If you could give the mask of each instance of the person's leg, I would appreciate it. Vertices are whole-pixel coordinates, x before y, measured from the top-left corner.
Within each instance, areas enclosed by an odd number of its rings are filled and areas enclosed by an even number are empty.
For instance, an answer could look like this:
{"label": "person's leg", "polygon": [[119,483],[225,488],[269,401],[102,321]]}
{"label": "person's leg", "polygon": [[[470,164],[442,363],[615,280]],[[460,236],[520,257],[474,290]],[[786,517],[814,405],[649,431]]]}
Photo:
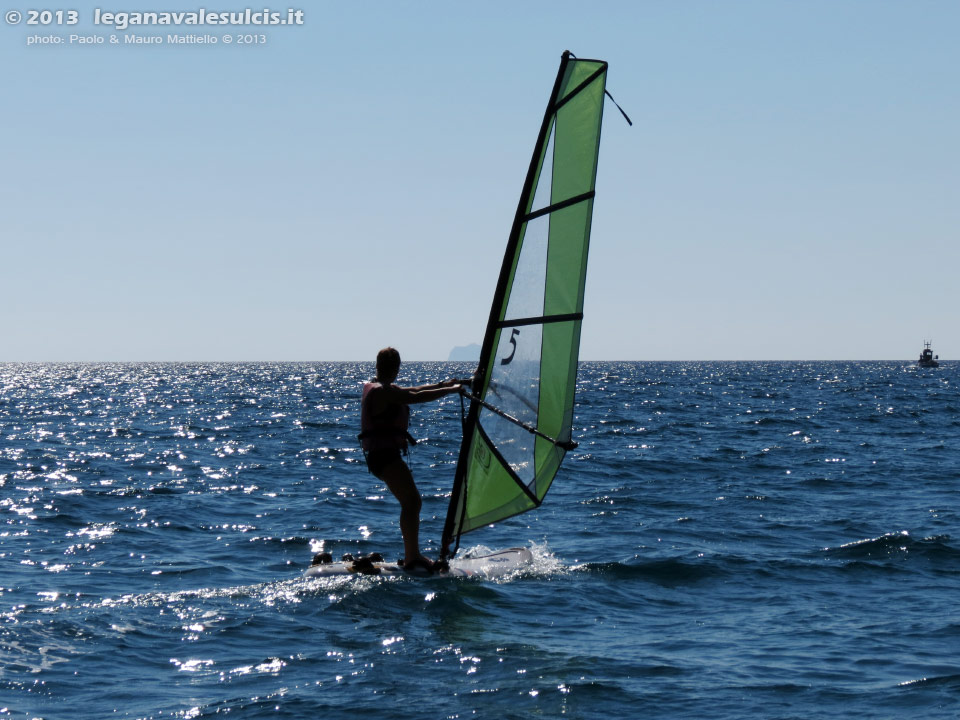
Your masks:
{"label": "person's leg", "polygon": [[404,544],[404,562],[406,566],[415,563],[419,560],[426,561],[429,566],[433,564],[421,555],[419,548],[419,529],[422,500],[411,473],[405,462],[400,458],[383,468],[379,477],[386,485],[399,502],[401,507],[400,522],[400,528]]}

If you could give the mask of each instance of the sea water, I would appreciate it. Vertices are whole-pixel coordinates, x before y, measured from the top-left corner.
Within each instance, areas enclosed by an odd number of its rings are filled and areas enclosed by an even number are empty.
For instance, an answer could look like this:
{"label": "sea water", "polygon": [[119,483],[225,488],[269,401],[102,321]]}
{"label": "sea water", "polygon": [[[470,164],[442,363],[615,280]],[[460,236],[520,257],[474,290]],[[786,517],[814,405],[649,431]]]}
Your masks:
{"label": "sea water", "polygon": [[[303,579],[314,552],[401,554],[397,502],[365,468],[357,441],[360,384],[373,373],[370,364],[6,364],[0,371],[0,718],[714,718],[957,718],[960,711],[960,365],[925,370],[907,362],[797,363],[586,363],[581,369],[572,451],[542,508],[464,537],[463,550],[526,545],[536,552],[533,567],[501,581],[361,577]],[[424,498],[422,540],[428,553],[436,553],[459,444],[461,404],[453,397],[415,408],[412,431],[421,441],[408,458]],[[401,382],[425,383],[470,372],[464,364],[404,364]]]}

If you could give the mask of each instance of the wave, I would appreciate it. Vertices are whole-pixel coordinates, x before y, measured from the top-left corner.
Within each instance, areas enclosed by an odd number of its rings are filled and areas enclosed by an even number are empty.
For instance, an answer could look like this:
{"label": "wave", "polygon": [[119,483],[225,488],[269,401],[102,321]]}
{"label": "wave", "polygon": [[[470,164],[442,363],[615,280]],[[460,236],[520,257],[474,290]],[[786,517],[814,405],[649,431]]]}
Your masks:
{"label": "wave", "polygon": [[915,680],[907,681],[899,683],[898,687],[903,688],[912,688],[927,687],[944,688],[952,690],[960,690],[960,674],[950,674],[950,675],[930,677],[926,677]]}
{"label": "wave", "polygon": [[573,569],[596,574],[612,580],[643,580],[667,587],[686,586],[715,578],[727,574],[715,564],[695,563],[677,559],[656,560],[635,562],[607,562],[587,563],[573,567]]}
{"label": "wave", "polygon": [[960,549],[950,544],[951,539],[950,535],[939,535],[915,539],[910,536],[909,531],[887,532],[881,536],[849,542],[834,548],[824,548],[822,552],[829,558],[851,561],[886,559],[896,556],[911,555],[917,556],[930,560],[956,562],[960,561]]}

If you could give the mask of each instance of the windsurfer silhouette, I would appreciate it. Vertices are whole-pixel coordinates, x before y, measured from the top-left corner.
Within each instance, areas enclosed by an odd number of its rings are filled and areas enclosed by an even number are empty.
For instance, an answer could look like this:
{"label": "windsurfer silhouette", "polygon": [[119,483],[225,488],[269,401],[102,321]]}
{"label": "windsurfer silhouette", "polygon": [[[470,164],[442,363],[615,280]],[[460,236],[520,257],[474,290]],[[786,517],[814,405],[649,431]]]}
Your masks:
{"label": "windsurfer silhouette", "polygon": [[400,527],[404,545],[403,567],[407,570],[421,569],[431,572],[439,569],[438,564],[421,554],[419,547],[419,529],[422,500],[411,472],[404,459],[408,445],[416,443],[408,432],[410,405],[432,401],[459,390],[467,381],[453,379],[434,384],[411,387],[402,387],[395,384],[401,364],[400,354],[395,348],[387,347],[379,352],[376,361],[376,378],[364,385],[361,403],[361,429],[360,438],[370,472],[385,484],[401,505]]}

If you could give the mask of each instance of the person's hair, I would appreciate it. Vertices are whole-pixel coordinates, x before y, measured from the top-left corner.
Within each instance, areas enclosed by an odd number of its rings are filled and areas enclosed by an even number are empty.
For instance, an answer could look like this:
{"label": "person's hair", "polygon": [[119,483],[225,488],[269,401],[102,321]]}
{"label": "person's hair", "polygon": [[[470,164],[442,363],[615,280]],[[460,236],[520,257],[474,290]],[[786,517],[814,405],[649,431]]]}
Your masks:
{"label": "person's hair", "polygon": [[379,351],[376,361],[377,376],[381,377],[388,374],[396,374],[399,370],[401,360],[399,352],[394,347],[387,347]]}

